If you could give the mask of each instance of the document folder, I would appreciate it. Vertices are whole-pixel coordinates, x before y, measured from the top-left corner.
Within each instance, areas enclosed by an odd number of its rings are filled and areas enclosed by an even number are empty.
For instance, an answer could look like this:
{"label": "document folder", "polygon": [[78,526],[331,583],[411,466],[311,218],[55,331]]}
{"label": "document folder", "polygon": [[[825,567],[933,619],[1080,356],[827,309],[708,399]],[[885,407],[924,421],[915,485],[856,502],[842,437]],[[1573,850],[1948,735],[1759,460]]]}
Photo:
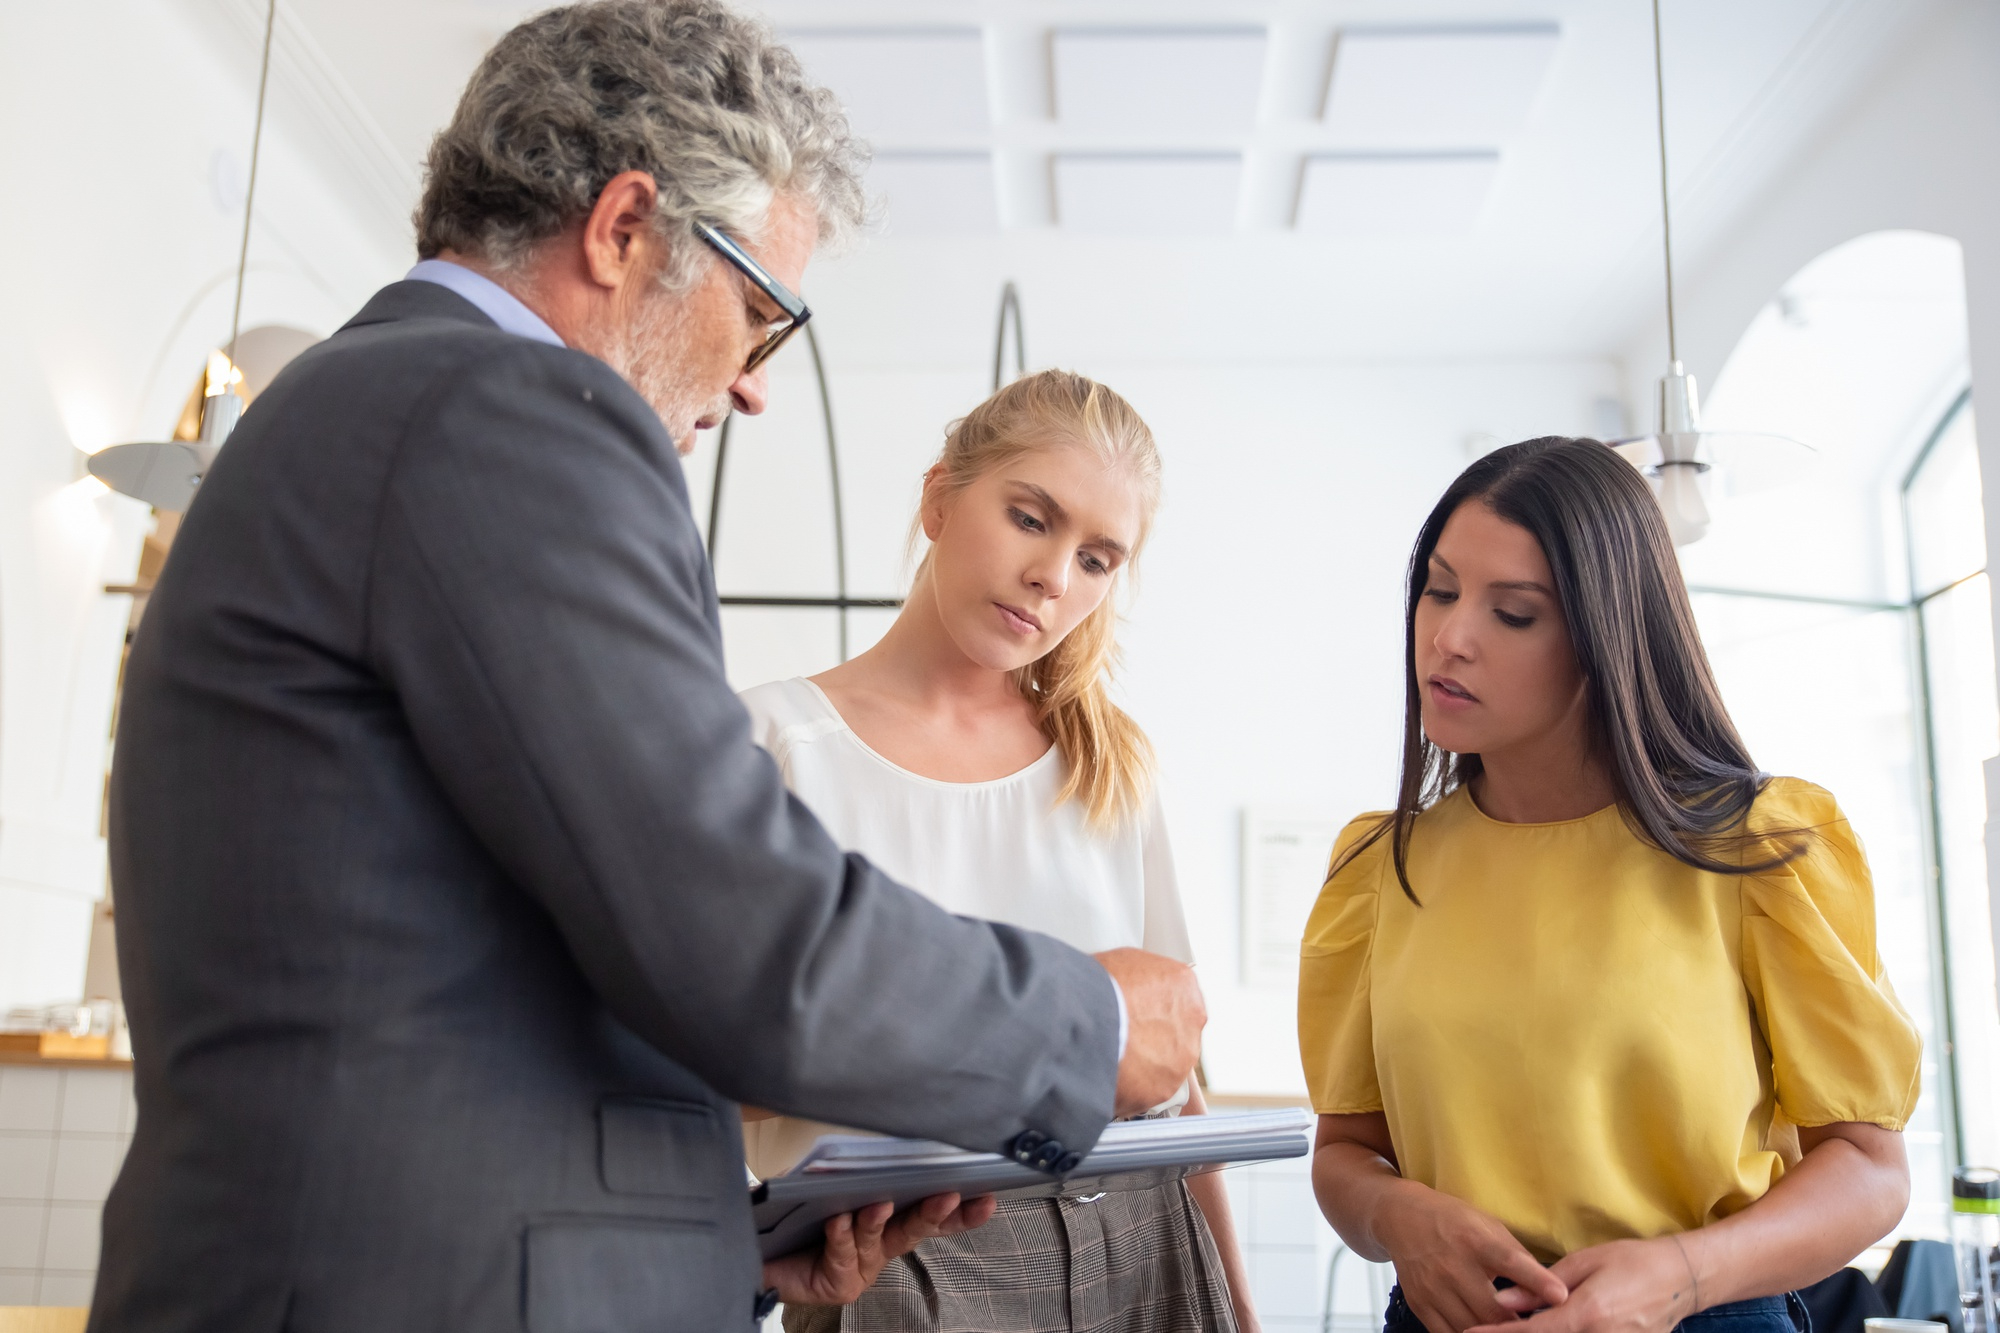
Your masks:
{"label": "document folder", "polygon": [[763,1257],[774,1258],[820,1243],[827,1218],[887,1200],[899,1209],[934,1195],[956,1192],[968,1198],[988,1194],[1011,1197],[1085,1196],[1157,1186],[1207,1169],[1250,1162],[1300,1157],[1309,1154],[1315,1117],[1305,1109],[1179,1117],[1112,1123],[1073,1173],[1055,1177],[1000,1154],[970,1152],[942,1143],[906,1139],[832,1135],[822,1137],[798,1165],[753,1187],[750,1198]]}

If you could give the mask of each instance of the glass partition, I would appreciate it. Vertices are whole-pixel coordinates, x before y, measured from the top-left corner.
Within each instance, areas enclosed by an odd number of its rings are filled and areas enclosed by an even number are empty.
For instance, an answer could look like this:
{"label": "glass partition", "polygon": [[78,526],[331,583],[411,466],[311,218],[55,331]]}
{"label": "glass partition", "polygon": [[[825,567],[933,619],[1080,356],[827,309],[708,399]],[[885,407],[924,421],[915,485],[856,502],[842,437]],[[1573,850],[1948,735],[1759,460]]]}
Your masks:
{"label": "glass partition", "polygon": [[1942,919],[1942,958],[1959,1092],[1960,1160],[1977,1164],[2000,1163],[2000,1008],[1996,1007],[1994,948],[1985,841],[1987,810],[1984,764],[2000,752],[2000,702],[1996,702],[1990,592],[1986,573],[1982,489],[1973,410],[1962,396],[1920,454],[1903,487],[1927,755],[1924,777],[1931,831],[1928,867]]}
{"label": "glass partition", "polygon": [[1834,793],[1864,844],[1875,879],[1879,950],[1885,967],[1924,1039],[1923,1089],[1906,1137],[1912,1172],[1912,1201],[1900,1233],[1944,1238],[1949,1224],[1947,1184],[1954,1161],[1943,969],[1937,964],[1937,907],[1926,875],[1928,836],[1920,799],[1924,759],[1910,611],[1903,607],[1831,604],[1774,596],[1703,590],[1692,601],[1722,693],[1753,757],[1769,773],[1803,776]]}

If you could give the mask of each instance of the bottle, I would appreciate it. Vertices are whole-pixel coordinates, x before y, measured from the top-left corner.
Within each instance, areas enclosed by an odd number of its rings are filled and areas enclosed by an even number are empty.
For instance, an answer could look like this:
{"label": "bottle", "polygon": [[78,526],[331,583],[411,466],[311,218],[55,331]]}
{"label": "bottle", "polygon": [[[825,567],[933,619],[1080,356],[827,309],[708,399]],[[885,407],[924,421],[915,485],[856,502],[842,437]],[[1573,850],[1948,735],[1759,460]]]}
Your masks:
{"label": "bottle", "polygon": [[1954,1171],[1952,1187],[1953,1203],[1952,1232],[1964,1333],[2000,1333],[1996,1328],[1994,1292],[1994,1265],[2000,1246],[2000,1171],[1981,1167],[1960,1167]]}

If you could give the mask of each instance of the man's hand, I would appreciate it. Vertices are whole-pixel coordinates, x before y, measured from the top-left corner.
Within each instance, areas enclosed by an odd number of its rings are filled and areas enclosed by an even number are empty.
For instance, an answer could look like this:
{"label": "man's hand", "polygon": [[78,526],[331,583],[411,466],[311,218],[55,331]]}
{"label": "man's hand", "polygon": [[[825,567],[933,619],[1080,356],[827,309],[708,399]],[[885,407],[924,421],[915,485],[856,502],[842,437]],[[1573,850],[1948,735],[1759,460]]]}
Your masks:
{"label": "man's hand", "polygon": [[824,1245],[816,1251],[805,1251],[767,1262],[763,1267],[764,1281],[786,1304],[843,1305],[855,1301],[878,1277],[888,1262],[914,1249],[924,1239],[971,1230],[989,1221],[997,1205],[993,1196],[981,1196],[963,1203],[957,1193],[930,1197],[898,1217],[891,1203],[884,1202],[827,1220]]}
{"label": "man's hand", "polygon": [[1094,955],[1123,993],[1128,1017],[1127,1044],[1118,1068],[1114,1115],[1136,1115],[1171,1097],[1191,1076],[1200,1051],[1200,1034],[1207,1017],[1203,999],[1191,967],[1140,949],[1122,948]]}

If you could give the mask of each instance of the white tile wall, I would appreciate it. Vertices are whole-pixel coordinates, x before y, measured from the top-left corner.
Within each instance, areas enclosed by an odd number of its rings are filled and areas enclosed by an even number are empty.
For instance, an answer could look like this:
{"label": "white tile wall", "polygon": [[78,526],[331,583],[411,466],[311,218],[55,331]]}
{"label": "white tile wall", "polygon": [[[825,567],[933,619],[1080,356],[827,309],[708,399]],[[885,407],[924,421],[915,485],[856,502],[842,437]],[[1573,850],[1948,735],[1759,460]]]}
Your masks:
{"label": "white tile wall", "polygon": [[90,1203],[101,1202],[108,1194],[123,1159],[127,1140],[116,1133],[87,1136],[64,1134],[56,1140],[56,1155],[49,1196],[53,1200]]}
{"label": "white tile wall", "polygon": [[127,1071],[73,1069],[65,1072],[62,1083],[60,1131],[65,1134],[119,1134],[131,1079]]}
{"label": "white tile wall", "polygon": [[98,1265],[102,1205],[91,1203],[52,1203],[49,1207],[42,1264],[47,1269],[94,1273]]}
{"label": "white tile wall", "polygon": [[61,1100],[61,1079],[53,1077],[22,1077],[9,1079],[0,1071],[0,1131],[18,1131],[41,1132],[53,1131],[57,1124]]}
{"label": "white tile wall", "polygon": [[25,1200],[44,1201],[48,1198],[55,1150],[55,1138],[52,1131],[37,1134],[21,1132],[0,1132],[0,1200]]}
{"label": "white tile wall", "polygon": [[0,1202],[0,1271],[38,1269],[41,1264],[46,1224],[47,1205],[39,1202]]}
{"label": "white tile wall", "polygon": [[89,1305],[99,1256],[102,1204],[121,1165],[137,1120],[130,1071],[0,1065],[0,1305]]}

